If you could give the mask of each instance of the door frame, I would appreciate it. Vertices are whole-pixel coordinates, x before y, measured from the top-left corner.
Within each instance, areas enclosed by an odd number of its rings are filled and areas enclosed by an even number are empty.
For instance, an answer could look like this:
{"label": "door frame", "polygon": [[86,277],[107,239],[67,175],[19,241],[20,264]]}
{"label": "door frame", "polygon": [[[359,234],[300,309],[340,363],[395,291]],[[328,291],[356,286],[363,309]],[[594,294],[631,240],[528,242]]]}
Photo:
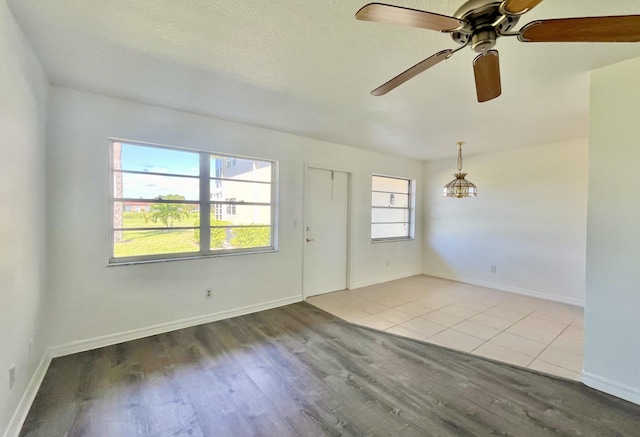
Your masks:
{"label": "door frame", "polygon": [[352,193],[353,187],[351,171],[345,169],[337,168],[333,166],[328,166],[305,163],[303,175],[304,182],[303,197],[303,208],[302,231],[301,240],[303,257],[302,262],[301,287],[303,301],[308,297],[304,286],[306,247],[306,229],[307,218],[306,203],[310,195],[309,191],[308,174],[310,169],[318,170],[339,172],[347,175],[347,227],[346,231],[347,235],[346,242],[346,289],[351,289],[352,241],[352,206],[353,198]]}

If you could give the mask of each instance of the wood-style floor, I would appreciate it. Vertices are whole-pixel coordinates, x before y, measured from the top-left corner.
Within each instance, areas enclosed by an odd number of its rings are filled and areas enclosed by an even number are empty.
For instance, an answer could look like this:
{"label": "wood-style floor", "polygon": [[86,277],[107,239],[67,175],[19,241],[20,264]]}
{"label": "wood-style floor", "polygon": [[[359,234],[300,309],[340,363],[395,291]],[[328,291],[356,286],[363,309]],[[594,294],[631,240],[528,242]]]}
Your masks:
{"label": "wood-style floor", "polygon": [[640,407],[585,387],[581,383],[558,379],[435,346],[351,325],[305,303],[298,304],[54,359],[22,429],[21,436],[100,436],[117,437],[140,436],[449,436],[483,436],[493,434],[519,436],[575,435],[590,436],[638,436],[640,432]]}

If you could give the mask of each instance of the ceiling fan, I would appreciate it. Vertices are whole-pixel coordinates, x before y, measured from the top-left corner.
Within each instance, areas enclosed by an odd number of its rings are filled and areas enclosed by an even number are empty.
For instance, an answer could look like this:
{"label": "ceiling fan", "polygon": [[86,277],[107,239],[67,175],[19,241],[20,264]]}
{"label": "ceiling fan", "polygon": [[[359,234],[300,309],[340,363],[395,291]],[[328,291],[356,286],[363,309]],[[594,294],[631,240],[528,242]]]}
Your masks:
{"label": "ceiling fan", "polygon": [[494,49],[497,38],[505,36],[516,36],[522,42],[640,42],[640,15],[569,18],[542,20],[531,22],[518,31],[513,31],[521,16],[542,2],[544,0],[468,0],[451,16],[381,3],[370,3],[361,8],[354,16],[359,20],[397,24],[450,33],[453,40],[462,46],[455,49],[443,50],[427,58],[393,78],[370,93],[375,96],[383,95],[424,71],[449,58],[455,53],[465,47],[470,46],[478,55],[473,62],[477,96],[478,102],[486,102],[501,95],[501,86],[498,51]]}

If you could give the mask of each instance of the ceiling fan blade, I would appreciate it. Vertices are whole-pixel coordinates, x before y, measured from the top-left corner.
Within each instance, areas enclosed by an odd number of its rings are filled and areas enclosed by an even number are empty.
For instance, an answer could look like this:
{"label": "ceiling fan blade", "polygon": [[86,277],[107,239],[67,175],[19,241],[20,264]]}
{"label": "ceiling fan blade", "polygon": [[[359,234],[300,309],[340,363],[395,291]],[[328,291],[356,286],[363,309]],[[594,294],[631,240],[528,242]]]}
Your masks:
{"label": "ceiling fan blade", "polygon": [[611,16],[556,19],[536,21],[528,24],[522,28],[518,37],[520,41],[527,42],[640,42],[640,15],[628,15],[626,16]]}
{"label": "ceiling fan blade", "polygon": [[544,0],[505,0],[503,8],[507,13],[514,15],[520,15],[532,9]]}
{"label": "ceiling fan blade", "polygon": [[419,74],[444,60],[448,59],[454,52],[454,50],[448,49],[437,53],[429,57],[401,73],[371,92],[371,95],[376,96],[380,96],[385,94]]}
{"label": "ceiling fan blade", "polygon": [[497,50],[491,50],[480,55],[474,59],[473,63],[477,95],[478,102],[485,102],[493,99],[501,95],[501,85],[499,63],[499,55]]}
{"label": "ceiling fan blade", "polygon": [[409,8],[378,3],[371,3],[362,7],[355,15],[356,19],[360,20],[384,23],[389,23],[445,32],[450,32],[464,26],[466,22],[456,18],[438,14]]}

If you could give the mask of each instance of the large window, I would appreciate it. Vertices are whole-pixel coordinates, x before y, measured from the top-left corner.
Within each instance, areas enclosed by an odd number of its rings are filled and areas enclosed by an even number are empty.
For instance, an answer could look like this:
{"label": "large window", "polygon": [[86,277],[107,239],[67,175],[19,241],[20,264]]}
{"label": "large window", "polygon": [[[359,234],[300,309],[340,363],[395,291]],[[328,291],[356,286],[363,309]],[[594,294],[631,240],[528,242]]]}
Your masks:
{"label": "large window", "polygon": [[231,253],[275,250],[275,186],[277,163],[272,161],[161,146],[112,140],[112,238],[110,263],[121,263],[214,255]]}
{"label": "large window", "polygon": [[409,179],[376,175],[372,175],[371,240],[378,241],[404,239],[410,239],[414,237],[413,184]]}

